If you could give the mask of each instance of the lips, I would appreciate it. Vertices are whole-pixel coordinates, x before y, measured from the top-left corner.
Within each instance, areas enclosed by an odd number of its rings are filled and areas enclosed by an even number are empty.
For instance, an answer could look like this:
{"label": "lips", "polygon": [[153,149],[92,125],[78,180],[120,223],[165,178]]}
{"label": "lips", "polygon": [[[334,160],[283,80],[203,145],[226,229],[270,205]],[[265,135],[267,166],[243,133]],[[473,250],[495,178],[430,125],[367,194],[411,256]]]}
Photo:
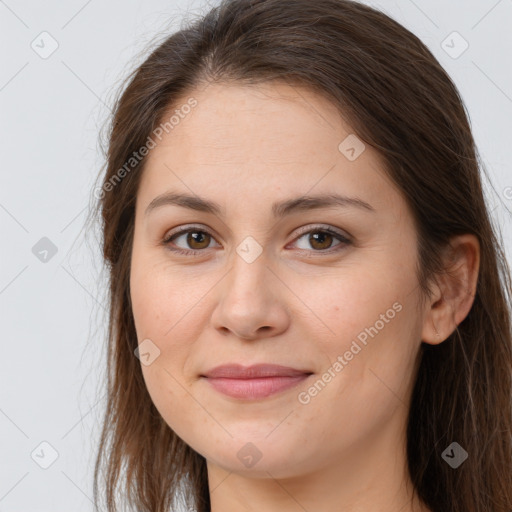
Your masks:
{"label": "lips", "polygon": [[262,364],[246,367],[236,364],[228,364],[214,368],[201,375],[211,386],[215,390],[225,395],[241,400],[255,400],[262,399],[295,387],[309,377],[313,373],[307,370],[301,370],[285,366],[269,364]]}
{"label": "lips", "polygon": [[296,377],[313,373],[307,370],[301,370],[285,366],[270,364],[260,364],[247,367],[237,364],[228,364],[216,367],[208,371],[202,376],[210,378],[248,379],[271,377]]}

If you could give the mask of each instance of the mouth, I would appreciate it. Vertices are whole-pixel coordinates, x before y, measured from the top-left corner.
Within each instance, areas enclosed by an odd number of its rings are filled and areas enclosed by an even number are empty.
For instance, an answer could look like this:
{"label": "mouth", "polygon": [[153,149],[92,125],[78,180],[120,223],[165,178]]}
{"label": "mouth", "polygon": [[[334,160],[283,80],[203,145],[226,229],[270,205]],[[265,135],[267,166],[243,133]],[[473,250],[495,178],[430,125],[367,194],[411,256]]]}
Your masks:
{"label": "mouth", "polygon": [[230,364],[217,367],[201,375],[202,379],[206,380],[214,390],[230,397],[242,400],[255,400],[269,397],[293,388],[308,378],[313,372],[306,370],[301,370],[286,366],[263,364],[246,367],[236,364]]}

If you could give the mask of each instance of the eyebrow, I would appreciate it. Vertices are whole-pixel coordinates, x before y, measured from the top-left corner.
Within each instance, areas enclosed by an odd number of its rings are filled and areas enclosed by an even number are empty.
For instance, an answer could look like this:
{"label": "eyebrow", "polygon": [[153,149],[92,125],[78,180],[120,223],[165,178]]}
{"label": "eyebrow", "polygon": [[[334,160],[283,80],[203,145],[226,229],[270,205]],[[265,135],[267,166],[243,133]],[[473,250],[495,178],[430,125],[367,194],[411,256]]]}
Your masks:
{"label": "eyebrow", "polygon": [[[322,194],[324,195],[307,196],[303,196],[286,200],[282,202],[277,202],[272,205],[272,211],[274,218],[282,218],[295,212],[332,207],[354,207],[375,213],[375,209],[368,203],[358,198],[345,196],[337,194]],[[219,204],[209,200],[195,196],[179,193],[167,192],[156,197],[152,200],[146,209],[145,216],[149,215],[154,210],[165,205],[174,205],[198,211],[209,213],[221,217],[223,212]]]}

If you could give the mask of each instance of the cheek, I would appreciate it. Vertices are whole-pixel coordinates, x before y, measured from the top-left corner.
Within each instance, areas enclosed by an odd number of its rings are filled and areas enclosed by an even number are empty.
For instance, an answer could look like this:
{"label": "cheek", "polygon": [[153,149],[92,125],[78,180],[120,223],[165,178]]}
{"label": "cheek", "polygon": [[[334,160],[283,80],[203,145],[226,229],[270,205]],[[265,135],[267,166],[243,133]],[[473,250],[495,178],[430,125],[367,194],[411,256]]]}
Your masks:
{"label": "cheek", "polygon": [[190,385],[184,381],[183,377],[176,368],[170,367],[168,363],[162,360],[162,355],[150,366],[142,366],[142,371],[147,390],[155,407],[169,427],[185,442],[194,444],[201,437],[204,424],[208,421],[205,411],[196,400],[192,399],[193,395],[190,390]]}
{"label": "cheek", "polygon": [[200,307],[200,301],[207,283],[201,284],[206,279],[194,279],[170,265],[164,259],[134,254],[130,279],[130,289],[133,313],[138,336],[167,340],[171,339],[174,332],[181,329],[186,322],[183,322],[194,307]]}
{"label": "cheek", "polygon": [[329,358],[331,366],[325,369],[341,377],[332,379],[337,395],[346,393],[366,399],[382,399],[381,393],[392,395],[389,389],[396,390],[400,397],[404,396],[413,373],[415,358],[421,343],[421,328],[416,307],[419,299],[417,284],[412,266],[408,272],[406,266],[391,265],[381,266],[378,273],[347,273],[342,286],[331,288],[329,292],[317,290],[316,303],[329,305],[320,316],[329,329],[327,336],[317,336],[318,346]]}
{"label": "cheek", "polygon": [[186,296],[181,290],[176,277],[174,277],[160,265],[134,258],[130,281],[130,289],[133,314],[138,343],[148,343],[144,340],[151,340],[150,351],[154,358],[147,366],[141,358],[141,369],[148,392],[154,405],[169,426],[181,437],[186,435],[187,431],[197,428],[191,419],[198,417],[199,412],[194,410],[194,403],[188,391],[190,384],[184,371],[187,359],[194,346],[186,329],[191,297],[185,300]]}
{"label": "cheek", "polygon": [[368,329],[375,334],[374,326],[379,331],[390,331],[390,325],[397,323],[406,304],[411,302],[408,294],[414,286],[409,276],[374,265],[368,265],[364,268],[347,269],[329,279],[304,282],[301,289],[308,292],[302,294],[305,302],[310,301],[318,319],[327,332],[326,340],[329,346],[342,345],[349,343],[358,337],[363,344],[368,335]]}

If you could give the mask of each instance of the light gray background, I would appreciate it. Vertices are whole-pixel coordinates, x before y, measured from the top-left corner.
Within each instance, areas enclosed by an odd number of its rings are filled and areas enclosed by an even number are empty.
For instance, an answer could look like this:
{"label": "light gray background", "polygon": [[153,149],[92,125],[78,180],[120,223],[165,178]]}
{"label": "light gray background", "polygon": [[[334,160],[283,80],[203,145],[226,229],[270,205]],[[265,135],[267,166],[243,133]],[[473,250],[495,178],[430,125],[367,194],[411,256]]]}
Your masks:
{"label": "light gray background", "polygon": [[[0,218],[1,233],[0,306],[2,322],[2,357],[0,381],[0,512],[92,511],[92,471],[102,409],[104,404],[101,382],[105,321],[105,281],[101,279],[101,264],[97,233],[86,243],[83,230],[92,188],[103,160],[98,149],[99,130],[108,117],[113,95],[122,78],[140,61],[153,37],[208,9],[208,3],[188,0],[117,1],[82,0],[37,2],[16,0],[0,0],[0,39],[2,54],[0,69],[1,159]],[[508,211],[512,200],[512,112],[512,0],[434,0],[366,2],[385,11],[423,40],[456,82],[467,107],[478,146],[495,189],[489,196],[496,222],[501,223],[510,261],[512,228]],[[452,58],[440,45],[456,30],[470,46],[459,58]],[[42,263],[31,249],[45,236],[57,247],[57,253]],[[49,36],[39,36],[45,30],[60,46],[45,60],[30,46],[34,40],[40,51],[51,49]],[[48,442],[59,455],[46,470],[38,464],[52,462],[52,450],[41,442]],[[447,43],[459,50],[460,41],[450,36]]]}

